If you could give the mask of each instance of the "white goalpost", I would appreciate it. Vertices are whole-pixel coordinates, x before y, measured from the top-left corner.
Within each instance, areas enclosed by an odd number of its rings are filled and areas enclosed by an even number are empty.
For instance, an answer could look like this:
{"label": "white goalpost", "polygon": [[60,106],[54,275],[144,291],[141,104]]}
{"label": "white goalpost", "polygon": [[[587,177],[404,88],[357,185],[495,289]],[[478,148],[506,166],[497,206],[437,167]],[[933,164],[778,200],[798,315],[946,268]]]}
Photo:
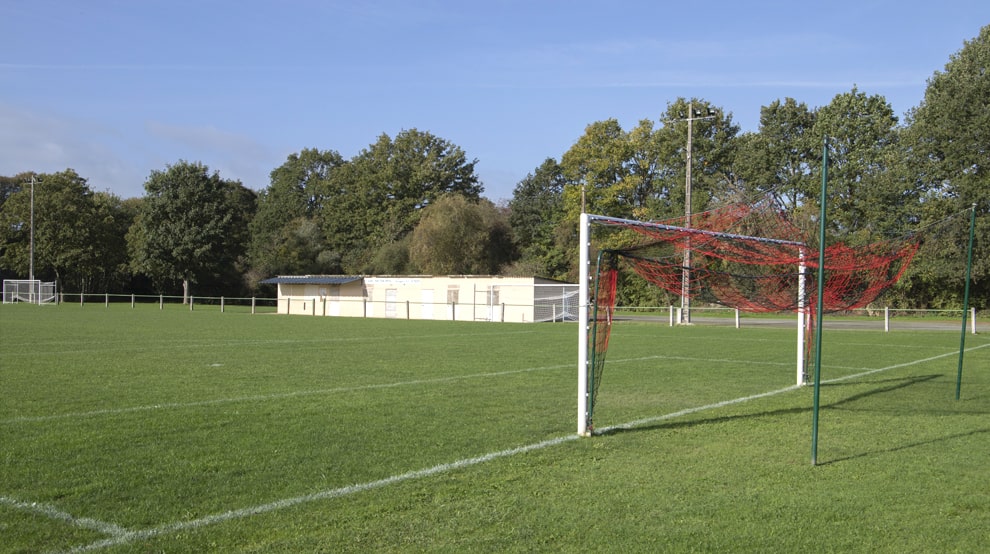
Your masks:
{"label": "white goalpost", "polygon": [[578,370],[578,412],[577,433],[581,436],[590,436],[592,431],[588,425],[592,400],[589,388],[589,375],[594,370],[591,366],[589,333],[591,329],[592,290],[591,224],[650,227],[656,229],[728,239],[769,243],[797,247],[800,252],[800,261],[798,269],[797,317],[796,380],[799,386],[805,384],[805,356],[807,313],[806,271],[805,258],[806,245],[800,242],[695,229],[582,213],[579,222],[579,262],[580,266],[579,289]]}
{"label": "white goalpost", "polygon": [[34,279],[19,280],[15,279],[5,279],[3,282],[2,297],[2,303],[6,304],[18,302],[36,304],[54,303],[56,300],[56,284],[53,282],[44,282]]}

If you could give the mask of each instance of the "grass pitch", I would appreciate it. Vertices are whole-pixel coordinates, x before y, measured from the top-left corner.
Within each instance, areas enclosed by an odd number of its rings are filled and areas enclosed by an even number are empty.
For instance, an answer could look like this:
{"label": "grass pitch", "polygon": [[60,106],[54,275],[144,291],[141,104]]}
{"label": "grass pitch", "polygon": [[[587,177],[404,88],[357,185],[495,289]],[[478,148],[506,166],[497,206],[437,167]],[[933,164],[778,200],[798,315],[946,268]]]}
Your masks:
{"label": "grass pitch", "polygon": [[810,466],[811,388],[794,389],[794,330],[616,323],[594,420],[602,436],[576,440],[576,332],[573,324],[491,324],[283,316],[153,307],[3,305],[0,316],[0,552],[93,552],[640,551],[806,551],[973,552],[986,548],[990,503],[985,460],[990,433],[990,342],[985,335],[968,335],[961,400],[954,400],[959,333],[832,331],[825,332],[818,467]]}

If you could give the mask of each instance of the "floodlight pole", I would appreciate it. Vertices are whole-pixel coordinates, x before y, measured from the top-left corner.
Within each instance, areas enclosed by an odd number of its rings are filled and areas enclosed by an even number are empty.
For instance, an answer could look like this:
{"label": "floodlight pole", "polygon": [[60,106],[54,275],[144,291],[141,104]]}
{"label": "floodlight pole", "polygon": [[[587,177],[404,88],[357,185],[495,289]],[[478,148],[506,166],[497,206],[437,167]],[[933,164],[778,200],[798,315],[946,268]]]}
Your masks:
{"label": "floodlight pole", "polygon": [[825,254],[826,200],[828,173],[828,141],[827,136],[823,140],[822,175],[822,181],[820,197],[818,270],[817,277],[817,300],[815,306],[816,327],[815,332],[814,386],[813,401],[812,443],[811,466],[817,465],[817,455],[820,397],[821,369],[821,350],[823,311],[823,301]]}
{"label": "floodlight pole", "polygon": [[975,220],[977,203],[973,203],[971,207],[971,212],[968,247],[966,277],[964,291],[962,326],[958,363],[957,380],[955,395],[956,400],[960,399],[962,373],[965,344],[967,316],[969,309],[969,299],[972,264],[972,260],[975,230]]}
{"label": "floodlight pole", "polygon": [[[692,210],[692,196],[691,192],[692,176],[693,124],[693,102],[689,102],[687,122],[688,126],[686,152],[685,206],[685,220],[683,225],[687,228],[691,228]],[[681,302],[681,324],[688,324],[691,320],[690,310],[691,250],[691,239],[689,234],[685,239],[685,246],[683,258]]]}
{"label": "floodlight pole", "polygon": [[[693,100],[688,105],[688,116],[677,121],[686,121],[688,125],[686,151],[685,205],[685,214],[684,227],[690,229],[692,225],[692,188],[693,144],[693,121],[711,119],[715,117],[714,109],[708,108],[708,115],[702,117],[700,109],[696,113],[693,107]],[[691,302],[690,297],[691,262],[691,238],[689,234],[685,239],[685,245],[683,258],[681,304],[681,316],[680,323],[687,324],[691,322],[690,308]]]}
{"label": "floodlight pole", "polygon": [[29,257],[29,280],[34,281],[34,198],[34,194],[35,178],[33,174],[31,178],[30,207],[30,236],[29,240],[30,244],[29,248],[30,252]]}

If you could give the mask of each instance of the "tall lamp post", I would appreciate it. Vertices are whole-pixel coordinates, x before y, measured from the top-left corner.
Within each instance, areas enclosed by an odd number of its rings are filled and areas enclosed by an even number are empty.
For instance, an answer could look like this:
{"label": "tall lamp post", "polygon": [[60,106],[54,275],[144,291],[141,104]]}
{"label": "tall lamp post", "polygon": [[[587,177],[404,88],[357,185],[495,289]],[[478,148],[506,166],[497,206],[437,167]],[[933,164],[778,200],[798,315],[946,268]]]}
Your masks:
{"label": "tall lamp post", "polygon": [[29,258],[29,280],[34,281],[34,226],[35,228],[34,219],[34,198],[35,178],[33,174],[31,178],[30,209],[30,240],[29,238],[30,245],[29,247],[30,251]]}
{"label": "tall lamp post", "polygon": [[[693,122],[697,120],[705,120],[715,118],[717,114],[713,108],[707,108],[705,112],[693,108],[693,102],[688,103],[688,116],[674,121],[684,121],[688,123],[686,155],[685,202],[685,216],[684,227],[690,229],[692,225],[692,193],[693,137]],[[690,308],[691,303],[690,298],[691,261],[690,236],[685,239],[685,247],[683,257],[681,300],[681,314],[679,323],[688,325],[691,321]]]}

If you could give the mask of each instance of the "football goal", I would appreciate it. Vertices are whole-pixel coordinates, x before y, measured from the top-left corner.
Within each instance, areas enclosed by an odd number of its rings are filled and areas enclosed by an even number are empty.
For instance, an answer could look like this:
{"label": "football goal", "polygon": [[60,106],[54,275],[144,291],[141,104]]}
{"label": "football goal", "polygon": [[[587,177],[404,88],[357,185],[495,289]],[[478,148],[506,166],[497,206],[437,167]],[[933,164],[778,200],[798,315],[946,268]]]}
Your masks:
{"label": "football goal", "polygon": [[[657,287],[682,297],[750,312],[788,312],[796,314],[796,379],[798,386],[807,383],[807,362],[812,352],[817,298],[808,292],[811,274],[819,272],[817,247],[769,200],[751,205],[731,205],[698,215],[689,228],[677,219],[669,223],[639,221],[582,213],[580,219],[580,287],[578,378],[578,435],[593,435],[593,417],[614,317],[618,271],[628,269]],[[908,238],[852,247],[836,243],[825,248],[822,314],[865,307],[899,279],[919,247],[918,238]],[[626,233],[597,240],[597,256],[592,260],[592,225],[621,229]]]}
{"label": "football goal", "polygon": [[22,302],[36,304],[54,303],[56,300],[56,284],[53,282],[43,282],[39,280],[18,280],[6,279],[3,282],[2,299],[3,304]]}

